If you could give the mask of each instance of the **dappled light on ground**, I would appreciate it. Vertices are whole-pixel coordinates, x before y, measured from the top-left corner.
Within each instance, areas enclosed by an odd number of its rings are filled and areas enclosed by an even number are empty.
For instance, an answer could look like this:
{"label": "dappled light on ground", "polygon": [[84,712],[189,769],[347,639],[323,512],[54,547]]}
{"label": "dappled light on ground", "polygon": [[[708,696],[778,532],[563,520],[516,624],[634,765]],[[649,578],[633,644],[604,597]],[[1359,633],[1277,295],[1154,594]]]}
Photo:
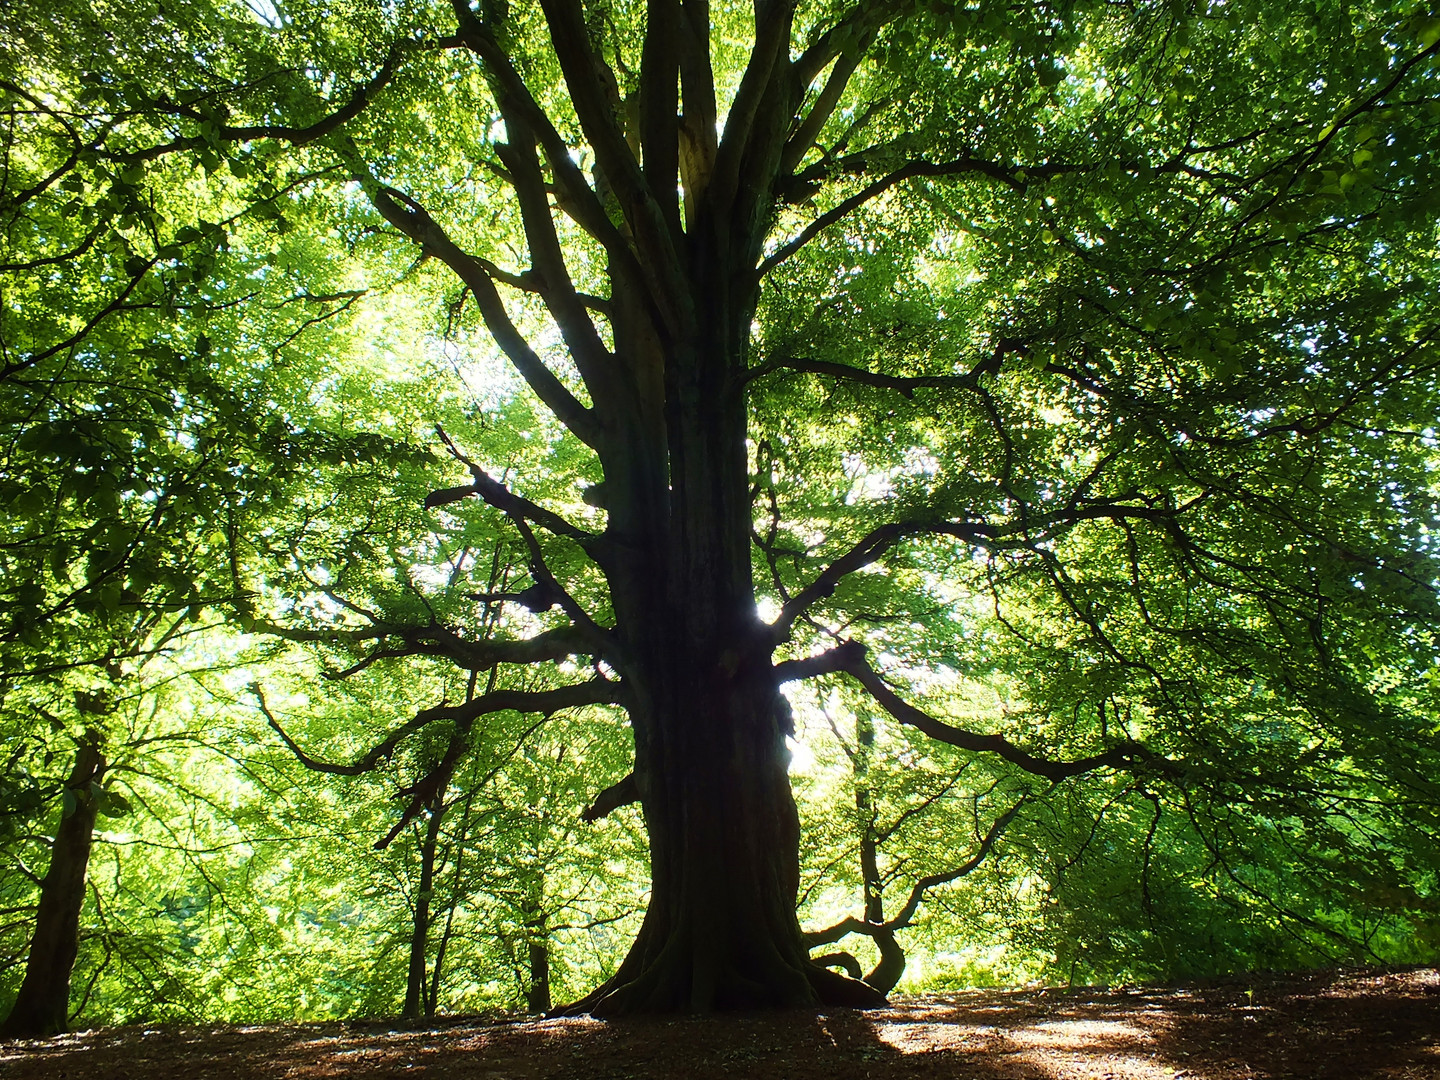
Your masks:
{"label": "dappled light on ground", "polygon": [[521,1020],[448,1019],[422,1029],[367,1023],[130,1028],[78,1033],[47,1040],[0,1043],[0,1076],[7,1080],[123,1080],[299,1080],[424,1077],[434,1080],[668,1080],[672,1078],[771,1077],[792,1080],[1259,1080],[1436,1080],[1440,1075],[1440,970],[1416,970],[1264,978],[1189,989],[979,991],[897,1000],[890,1008],[866,1014],[840,1010],[603,1022],[591,1019]]}

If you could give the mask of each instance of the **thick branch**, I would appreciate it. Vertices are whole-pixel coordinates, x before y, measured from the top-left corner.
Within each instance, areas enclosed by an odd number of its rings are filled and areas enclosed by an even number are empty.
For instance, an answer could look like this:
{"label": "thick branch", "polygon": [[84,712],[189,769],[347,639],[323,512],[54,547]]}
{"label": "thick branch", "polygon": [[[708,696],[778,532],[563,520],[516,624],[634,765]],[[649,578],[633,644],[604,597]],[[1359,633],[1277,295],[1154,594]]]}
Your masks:
{"label": "thick branch", "polygon": [[682,234],[676,191],[679,180],[679,129],[677,124],[679,67],[682,44],[682,17],[679,0],[648,0],[640,79],[639,121],[643,174],[648,190],[659,202],[659,209],[674,243]]}
{"label": "thick branch", "polygon": [[507,641],[492,638],[476,641],[468,640],[446,628],[431,626],[412,630],[402,629],[395,631],[407,644],[408,655],[431,655],[451,659],[464,669],[472,671],[487,670],[501,663],[528,664],[556,661],[579,655],[594,655],[595,645],[589,632],[574,626],[565,626],[542,632],[532,637]]}
{"label": "thick branch", "polygon": [[716,125],[717,111],[710,53],[710,16],[708,0],[682,0],[679,42],[679,63],[683,110],[681,125],[681,168],[687,199],[697,201],[704,195],[714,163],[717,147]]}
{"label": "thick branch", "polygon": [[547,586],[537,583],[519,592],[499,592],[466,594],[469,599],[489,605],[494,604],[513,603],[521,605],[532,612],[537,613],[550,610],[560,602],[560,598]]}
{"label": "thick branch", "polygon": [[843,951],[838,951],[811,958],[811,963],[821,967],[839,967],[855,980],[862,980],[864,976],[863,970],[858,960],[850,953]]}
{"label": "thick branch", "polygon": [[[866,653],[865,646],[858,641],[847,641],[836,647],[810,657],[783,661],[775,665],[773,669],[777,684],[843,672],[857,656],[863,661]],[[847,746],[846,753],[851,753]]]}
{"label": "thick branch", "polygon": [[[334,674],[333,678],[343,678],[385,657],[430,656],[448,658],[467,671],[489,670],[499,664],[528,664],[555,661],[578,655],[599,656],[604,655],[591,630],[572,626],[557,627],[528,638],[471,640],[440,624],[414,625],[391,624],[375,619],[371,626],[327,629],[296,629],[269,621],[252,619],[247,625],[252,632],[267,634],[290,642],[357,645],[372,641],[378,648],[350,669]],[[543,611],[558,601],[550,590],[536,588],[515,595],[500,594]],[[544,605],[539,601],[542,591],[552,602]],[[476,599],[495,599],[486,593]]]}
{"label": "thick branch", "polygon": [[581,819],[589,824],[605,817],[618,808],[638,802],[640,797],[634,774],[631,773],[616,783],[601,791],[590,806],[582,812]]}
{"label": "thick branch", "polygon": [[[839,56],[817,99],[786,144],[780,160],[781,175],[791,173],[809,150],[836,107],[861,59],[868,41],[862,41],[853,49]],[[798,62],[793,66],[797,77],[803,76],[803,69]],[[809,80],[798,88],[803,92]]]}
{"label": "thick branch", "polygon": [[611,258],[623,264],[632,259],[629,247],[607,215],[597,195],[570,154],[570,148],[533,96],[511,62],[508,52],[497,42],[491,28],[479,19],[469,7],[469,0],[452,0],[452,7],[459,24],[458,41],[479,56],[491,78],[492,86],[503,116],[520,118],[538,137],[561,195],[560,207],[578,224],[605,247]]}
{"label": "thick branch", "polygon": [[638,163],[627,142],[619,119],[612,110],[601,69],[605,62],[592,48],[581,0],[541,0],[554,51],[564,77],[568,93],[586,139],[594,150],[597,162],[618,198],[628,220],[649,194]]}
{"label": "thick branch", "polygon": [[804,932],[802,936],[807,949],[834,943],[853,933],[871,936],[884,924],[872,924],[848,915],[848,917],[822,930]]}
{"label": "thick branch", "polygon": [[519,206],[528,247],[537,272],[538,289],[593,397],[597,397],[597,391],[612,383],[616,374],[614,359],[604,345],[571,279],[562,250],[535,147],[533,132],[518,119],[507,124],[508,144],[496,144],[496,150],[509,170]]}
{"label": "thick branch", "polygon": [[785,603],[772,626],[773,638],[777,643],[786,640],[794,620],[817,602],[832,595],[841,579],[875,562],[903,538],[919,533],[932,533],[949,535],[972,542],[982,538],[991,538],[997,534],[997,528],[988,525],[967,523],[937,523],[899,522],[879,526],[864,537],[847,552],[832,563],[808,586]]}
{"label": "thick branch", "polygon": [[742,165],[752,150],[751,139],[761,102],[768,96],[773,80],[787,76],[788,55],[795,4],[793,0],[757,0],[755,7],[755,44],[728,114],[717,151],[710,189],[717,213],[723,217],[729,215],[737,193]]}
{"label": "thick branch", "polygon": [[558,516],[514,495],[493,479],[460,451],[443,429],[437,427],[437,431],[451,453],[470,467],[481,496],[505,513],[521,536],[529,555],[529,570],[538,590],[555,604],[560,606],[590,643],[594,654],[618,664],[615,637],[595,622],[551,572],[528,520],[532,519],[553,530],[583,543],[600,539],[576,529]]}
{"label": "thick branch", "polygon": [[850,10],[816,38],[791,65],[794,77],[804,86],[808,86],[832,60],[841,55],[848,43],[860,43],[871,37],[888,22],[913,5],[905,0],[862,0],[851,6]]}
{"label": "thick branch", "polygon": [[[614,192],[639,250],[641,270],[652,283],[683,280],[678,252],[678,207],[674,181],[674,151],[663,152],[667,162],[657,167],[671,177],[668,189],[655,189],[646,180],[653,164],[647,160],[644,174],[629,146],[619,120],[611,109],[602,70],[608,70],[591,45],[580,0],[541,0],[555,49],[580,125],[594,150],[599,168]],[[661,90],[653,56],[647,43],[648,82],[642,72],[643,90],[668,97],[668,116],[661,116],[653,110],[665,110],[665,102],[646,103],[642,96],[642,110],[649,113],[648,136],[659,139],[654,129],[662,122],[669,126],[668,142],[675,140],[675,71],[672,57],[666,61],[671,85],[667,95]],[[668,298],[666,289],[657,288],[653,298],[662,305]],[[654,29],[647,29],[647,41]]]}

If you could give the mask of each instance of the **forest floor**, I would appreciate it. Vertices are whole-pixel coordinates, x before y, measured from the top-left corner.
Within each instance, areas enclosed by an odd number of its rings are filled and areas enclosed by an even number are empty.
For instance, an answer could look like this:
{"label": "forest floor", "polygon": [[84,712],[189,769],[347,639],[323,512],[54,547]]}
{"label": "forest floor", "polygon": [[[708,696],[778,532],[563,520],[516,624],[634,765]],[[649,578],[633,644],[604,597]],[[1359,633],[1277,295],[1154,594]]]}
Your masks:
{"label": "forest floor", "polygon": [[1440,968],[1279,975],[1173,988],[972,991],[899,999],[888,1009],[868,1012],[833,1010],[607,1022],[588,1019],[498,1020],[454,1017],[425,1028],[354,1022],[252,1026],[178,1026],[104,1029],[43,1040],[0,1043],[0,1076],[7,1080],[218,1080],[421,1077],[431,1080],[660,1080],[732,1077],[820,1080],[924,1078],[959,1080],[1265,1080],[1272,1078],[1440,1080]]}

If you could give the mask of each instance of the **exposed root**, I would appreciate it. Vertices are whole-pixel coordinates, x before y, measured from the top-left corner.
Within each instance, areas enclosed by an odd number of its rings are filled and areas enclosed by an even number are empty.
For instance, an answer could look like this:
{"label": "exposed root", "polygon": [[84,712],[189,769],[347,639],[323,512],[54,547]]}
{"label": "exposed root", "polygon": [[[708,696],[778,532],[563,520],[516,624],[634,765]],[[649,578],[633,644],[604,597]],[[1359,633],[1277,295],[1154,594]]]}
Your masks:
{"label": "exposed root", "polygon": [[689,979],[656,963],[633,978],[626,978],[623,970],[583,998],[549,1012],[547,1017],[572,1017],[586,1015],[604,1018],[638,1015],[743,1010],[801,1008],[823,1006],[863,1009],[886,1007],[887,996],[864,982],[812,964],[803,973],[808,994],[785,994],[774,988],[732,973],[723,979],[712,1001],[698,1004],[691,999]]}

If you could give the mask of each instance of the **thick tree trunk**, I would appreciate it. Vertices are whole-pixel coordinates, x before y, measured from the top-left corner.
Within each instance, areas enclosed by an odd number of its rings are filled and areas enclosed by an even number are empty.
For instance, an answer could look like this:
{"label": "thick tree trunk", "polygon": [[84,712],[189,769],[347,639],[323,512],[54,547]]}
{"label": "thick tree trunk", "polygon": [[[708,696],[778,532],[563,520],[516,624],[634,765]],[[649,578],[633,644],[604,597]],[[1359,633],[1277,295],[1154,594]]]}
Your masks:
{"label": "thick tree trunk", "polygon": [[869,1006],[884,1000],[868,987],[810,963],[795,913],[798,878],[798,817],[789,786],[781,707],[773,686],[740,678],[723,687],[716,681],[687,695],[690,708],[675,706],[641,745],[636,774],[650,835],[653,889],[642,930],[616,976],[579,1006],[597,1014],[802,1006],[823,1003]]}
{"label": "thick tree trunk", "polygon": [[42,885],[24,978],[10,1012],[0,1029],[2,1037],[41,1037],[68,1031],[68,1006],[71,974],[78,952],[80,915],[85,897],[86,876],[98,806],[89,786],[102,778],[105,767],[98,733],[91,731],[77,747],[75,763],[64,789],[74,798],[73,809],[62,816],[54,839],[49,866]]}
{"label": "thick tree trunk", "polygon": [[[578,1006],[598,1014],[801,1006],[825,1002],[872,1006],[884,999],[867,987],[809,963],[795,912],[799,873],[799,822],[788,779],[790,712],[774,681],[767,632],[757,618],[750,574],[750,515],[742,416],[728,440],[704,431],[725,419],[716,395],[698,395],[713,406],[690,417],[672,442],[673,481],[669,527],[650,532],[670,541],[661,551],[638,552],[634,564],[612,567],[611,582],[620,624],[634,661],[627,674],[636,744],[635,778],[650,838],[652,893],[642,930],[617,975]],[[716,447],[735,460],[715,460]]]}
{"label": "thick tree trunk", "polygon": [[640,934],[614,977],[572,1009],[600,1014],[805,1006],[823,1003],[873,1007],[885,999],[870,987],[810,963],[795,913],[799,876],[799,821],[788,778],[790,711],[778,690],[771,661],[774,642],[757,615],[751,561],[752,513],[743,381],[755,295],[753,282],[743,274],[726,275],[726,232],[706,251],[695,250],[694,310],[704,331],[692,342],[665,344],[645,314],[616,307],[616,343],[638,369],[664,370],[663,397],[628,417],[629,431],[603,459],[611,495],[608,537],[615,541],[606,566],[623,654],[636,751],[634,774],[650,840],[652,892]]}

